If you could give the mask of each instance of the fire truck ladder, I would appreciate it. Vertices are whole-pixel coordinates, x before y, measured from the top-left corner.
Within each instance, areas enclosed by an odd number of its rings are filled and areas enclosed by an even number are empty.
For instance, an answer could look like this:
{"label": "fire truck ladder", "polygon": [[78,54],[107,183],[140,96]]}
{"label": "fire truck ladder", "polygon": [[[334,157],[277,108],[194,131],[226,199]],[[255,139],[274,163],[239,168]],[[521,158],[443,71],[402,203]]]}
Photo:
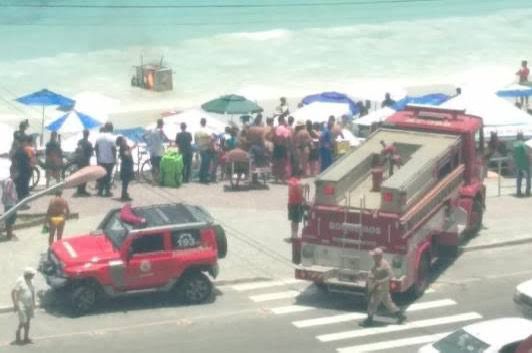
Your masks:
{"label": "fire truck ladder", "polygon": [[[360,210],[358,223],[352,224],[348,223],[348,213],[351,208],[351,196],[348,192],[345,197],[344,218],[342,233],[342,240],[341,259],[339,269],[337,275],[338,280],[342,282],[355,282],[359,271],[360,271],[359,264],[360,264],[358,256],[354,257],[351,253],[346,251],[346,243],[348,242],[347,235],[348,230],[358,230],[359,234],[359,242],[362,242],[363,233],[362,229],[363,221],[363,217],[362,212],[365,207],[365,197],[360,198]],[[359,251],[360,249],[360,243],[359,245]]]}

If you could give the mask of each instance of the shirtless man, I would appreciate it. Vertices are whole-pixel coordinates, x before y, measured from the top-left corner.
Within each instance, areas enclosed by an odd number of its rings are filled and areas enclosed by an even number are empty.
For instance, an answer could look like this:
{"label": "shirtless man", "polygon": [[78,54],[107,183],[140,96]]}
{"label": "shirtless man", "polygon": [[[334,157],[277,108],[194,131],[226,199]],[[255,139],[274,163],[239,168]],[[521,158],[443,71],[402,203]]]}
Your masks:
{"label": "shirtless man", "polygon": [[51,246],[54,241],[54,238],[57,232],[57,240],[61,240],[63,233],[64,229],[65,221],[68,216],[70,212],[68,204],[66,200],[62,196],[62,190],[55,191],[55,195],[50,202],[47,212],[47,216],[46,220],[49,227],[49,246]]}

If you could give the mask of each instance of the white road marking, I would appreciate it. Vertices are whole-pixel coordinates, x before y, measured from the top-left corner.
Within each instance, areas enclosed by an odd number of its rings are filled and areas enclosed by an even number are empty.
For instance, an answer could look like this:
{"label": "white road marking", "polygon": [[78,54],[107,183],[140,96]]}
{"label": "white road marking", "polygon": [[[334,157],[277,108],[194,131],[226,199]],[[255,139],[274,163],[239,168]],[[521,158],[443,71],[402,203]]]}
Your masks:
{"label": "white road marking", "polygon": [[284,314],[300,312],[308,311],[317,309],[316,308],[316,307],[297,305],[288,305],[290,306],[285,306],[273,308],[270,309],[271,312],[275,314]]}
{"label": "white road marking", "polygon": [[335,333],[317,336],[317,339],[322,342],[327,342],[352,338],[362,337],[386,333],[402,331],[417,328],[421,328],[455,323],[480,319],[483,317],[480,314],[475,312],[466,313],[450,316],[436,318],[411,322],[400,325],[391,325],[382,327],[378,327],[354,330]]}
{"label": "white road marking", "polygon": [[281,299],[292,298],[296,297],[301,293],[298,291],[290,290],[292,291],[277,292],[259,295],[252,296],[248,297],[254,302],[262,302]]}
{"label": "white road marking", "polygon": [[338,347],[337,352],[342,353],[360,353],[376,351],[394,348],[399,347],[403,347],[422,344],[431,343],[436,341],[450,334],[450,332],[445,332],[447,333],[442,333],[430,335],[412,337],[394,340],[384,341],[373,343],[361,345],[339,348]]}
{"label": "white road marking", "polygon": [[268,288],[273,287],[287,285],[304,282],[305,281],[294,279],[286,279],[288,280],[272,281],[263,281],[243,284],[235,285],[231,287],[233,289],[237,291],[248,291],[258,289]]}
{"label": "white road marking", "polygon": [[430,294],[435,292],[436,291],[432,288],[427,288],[424,293],[425,294]]}
{"label": "white road marking", "polygon": [[[295,321],[292,324],[297,327],[301,328],[325,325],[351,321],[355,320],[359,320],[366,317],[366,313],[351,313],[347,314],[336,315],[327,317]],[[434,308],[447,306],[456,305],[456,301],[449,299],[444,299],[440,300],[430,301],[418,303],[412,305],[407,308],[406,312],[410,312],[429,309]]]}

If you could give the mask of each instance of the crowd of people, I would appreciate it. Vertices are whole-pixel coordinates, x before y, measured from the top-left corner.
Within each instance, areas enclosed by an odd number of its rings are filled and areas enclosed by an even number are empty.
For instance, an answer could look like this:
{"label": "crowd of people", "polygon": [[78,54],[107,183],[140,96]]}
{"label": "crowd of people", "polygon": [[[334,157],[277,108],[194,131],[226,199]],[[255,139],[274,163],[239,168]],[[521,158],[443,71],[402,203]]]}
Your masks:
{"label": "crowd of people", "polygon": [[[333,162],[336,152],[336,139],[343,136],[343,130],[349,122],[348,116],[337,121],[332,115],[326,124],[313,123],[309,120],[305,121],[296,120],[291,116],[285,99],[281,99],[281,103],[275,116],[264,119],[263,114],[257,114],[252,121],[248,116],[241,117],[243,123],[238,128],[235,123],[228,126],[222,134],[215,134],[207,128],[207,119],[201,119],[199,129],[192,134],[187,131],[187,125],[182,123],[174,141],[183,158],[183,179],[185,183],[190,181],[194,152],[199,156],[199,169],[198,178],[200,183],[211,183],[228,176],[230,163],[249,159],[254,167],[271,168],[271,173],[275,181],[285,183],[296,170],[301,170],[302,176],[313,176],[327,168]],[[152,168],[157,169],[162,144],[171,139],[163,133],[163,122],[161,119],[154,130],[149,132],[147,142],[152,162]]]}

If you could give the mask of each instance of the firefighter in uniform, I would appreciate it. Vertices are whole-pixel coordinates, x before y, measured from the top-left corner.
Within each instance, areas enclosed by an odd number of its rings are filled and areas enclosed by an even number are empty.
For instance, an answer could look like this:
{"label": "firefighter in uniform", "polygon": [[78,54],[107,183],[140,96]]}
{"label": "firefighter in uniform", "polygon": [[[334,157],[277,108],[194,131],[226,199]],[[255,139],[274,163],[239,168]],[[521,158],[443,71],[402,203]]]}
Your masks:
{"label": "firefighter in uniform", "polygon": [[369,299],[367,311],[368,317],[362,322],[362,326],[371,326],[373,323],[373,318],[381,303],[383,303],[389,312],[393,314],[396,317],[399,324],[405,321],[406,317],[402,311],[393,302],[390,294],[389,283],[394,276],[389,264],[383,257],[383,252],[381,248],[376,248],[369,253],[373,258],[374,264],[370,271],[368,278],[368,295]]}

